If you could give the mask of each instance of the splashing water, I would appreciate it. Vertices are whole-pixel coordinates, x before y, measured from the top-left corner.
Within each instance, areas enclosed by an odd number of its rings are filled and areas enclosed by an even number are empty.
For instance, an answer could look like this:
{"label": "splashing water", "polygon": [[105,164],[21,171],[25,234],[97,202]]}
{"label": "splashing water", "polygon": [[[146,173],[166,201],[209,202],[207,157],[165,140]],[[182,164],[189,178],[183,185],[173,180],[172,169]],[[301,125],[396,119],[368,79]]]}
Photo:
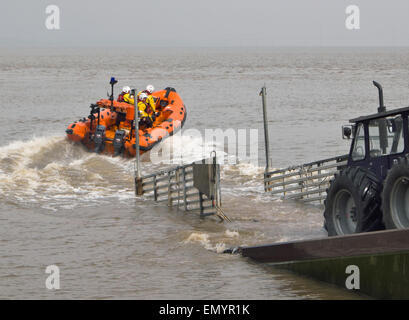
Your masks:
{"label": "splashing water", "polygon": [[0,148],[0,199],[9,203],[26,206],[39,205],[44,208],[55,210],[62,208],[71,209],[80,204],[91,205],[113,196],[122,199],[133,198],[131,162],[118,158],[114,158],[87,152],[80,146],[72,144],[62,137],[40,137],[25,141],[17,141]]}
{"label": "splashing water", "polygon": [[209,238],[209,234],[205,233],[200,233],[194,232],[190,234],[188,238],[183,241],[184,244],[195,243],[199,243],[207,250],[212,251],[218,253],[222,253],[226,250],[226,246],[223,242],[219,242],[214,245],[213,246]]}
{"label": "splashing water", "polygon": [[[52,137],[35,137],[26,141],[16,141],[6,146],[0,147],[0,199],[8,203],[25,207],[38,206],[55,211],[59,209],[72,209],[80,205],[87,206],[108,202],[113,198],[124,200],[134,198],[133,185],[133,176],[134,164],[132,160],[119,157],[114,157],[92,153],[80,145],[70,142],[63,137],[54,136]],[[202,141],[196,138],[188,136],[174,136],[164,141],[162,148],[165,152],[169,152],[171,156],[167,162],[157,165],[151,162],[152,154],[145,154],[142,158],[142,169],[146,173],[167,167],[171,164],[177,163],[181,159],[173,157],[182,154],[182,162],[187,163],[200,160],[203,155],[203,148]],[[259,169],[249,164],[240,164],[236,166],[230,165],[222,166],[222,178],[228,176],[237,177],[237,172],[248,182],[248,176],[254,178],[259,175]],[[218,155],[225,155],[219,148]]]}

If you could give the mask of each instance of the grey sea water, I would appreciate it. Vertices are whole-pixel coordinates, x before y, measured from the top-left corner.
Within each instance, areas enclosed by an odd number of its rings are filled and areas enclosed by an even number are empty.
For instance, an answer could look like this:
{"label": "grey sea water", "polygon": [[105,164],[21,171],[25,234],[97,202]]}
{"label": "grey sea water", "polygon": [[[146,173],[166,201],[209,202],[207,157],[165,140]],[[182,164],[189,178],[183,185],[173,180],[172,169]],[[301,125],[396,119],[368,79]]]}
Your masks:
{"label": "grey sea water", "polygon": [[[329,299],[362,297],[341,289],[257,264],[238,256],[218,254],[225,247],[257,244],[327,236],[323,229],[322,207],[282,201],[264,194],[262,182],[264,154],[260,89],[263,84],[267,85],[269,125],[273,167],[280,167],[348,153],[348,142],[341,139],[341,125],[356,116],[376,112],[377,92],[370,82],[375,79],[383,84],[387,108],[408,106],[409,97],[409,49],[352,48],[290,49],[176,48],[134,49],[8,49],[2,48],[0,55],[0,298],[74,298],[97,299],[119,298],[132,299],[191,299],[299,299],[308,298]],[[133,161],[97,155],[67,141],[64,132],[68,124],[88,115],[90,103],[105,97],[111,75],[119,79],[119,86],[129,85],[140,89],[150,82],[157,88],[175,87],[187,106],[188,117],[184,129],[228,128],[259,129],[258,156],[258,164],[240,163],[222,166],[222,194],[224,211],[234,222],[221,223],[134,198],[133,187]],[[60,266],[61,290],[47,291],[45,267],[53,264]],[[194,155],[202,141],[183,136],[182,153]],[[145,157],[142,166],[146,172],[155,170],[158,166]]]}

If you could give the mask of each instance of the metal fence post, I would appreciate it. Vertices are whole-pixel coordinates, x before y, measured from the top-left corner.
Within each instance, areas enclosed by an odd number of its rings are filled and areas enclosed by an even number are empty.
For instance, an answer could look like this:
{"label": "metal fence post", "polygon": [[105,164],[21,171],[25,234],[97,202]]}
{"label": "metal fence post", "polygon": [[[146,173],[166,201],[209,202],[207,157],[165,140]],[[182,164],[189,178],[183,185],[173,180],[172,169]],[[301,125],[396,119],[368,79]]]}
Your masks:
{"label": "metal fence post", "polygon": [[183,167],[182,171],[183,175],[183,196],[184,206],[184,210],[187,211],[187,197],[186,190],[187,192],[186,187],[186,167]]}
{"label": "metal fence post", "polygon": [[172,178],[171,171],[169,171],[168,174],[168,206],[172,207],[171,206],[173,205],[172,198],[172,189],[171,182]]}
{"label": "metal fence post", "polygon": [[141,174],[140,166],[139,137],[139,117],[137,97],[135,94],[134,99],[134,109],[135,113],[134,117],[135,139],[135,147],[136,157],[135,162],[136,160],[135,169],[135,191],[136,195],[141,195],[143,194],[143,190]]}
{"label": "metal fence post", "polygon": [[286,190],[285,179],[283,176],[282,180],[283,186],[282,185],[283,193],[283,197],[287,196],[286,195]]}
{"label": "metal fence post", "polygon": [[177,187],[176,192],[177,190],[177,207],[179,211],[180,199],[180,168],[177,168],[175,172],[175,184]]}
{"label": "metal fence post", "polygon": [[153,178],[153,185],[154,197],[154,201],[157,201],[158,199],[157,193],[157,189],[156,174]]}
{"label": "metal fence post", "polygon": [[213,171],[215,176],[214,179],[215,183],[215,187],[216,193],[215,191],[216,199],[216,204],[217,208],[221,208],[221,198],[220,179],[220,167],[217,166],[217,160],[216,155],[213,160],[213,165],[214,169]]}
{"label": "metal fence post", "polygon": [[[303,177],[303,165],[299,170],[299,176],[301,180]],[[299,185],[300,185],[300,191],[302,194],[303,190],[304,181],[301,181]],[[303,199],[303,196],[301,196],[301,199]]]}
{"label": "metal fence post", "polygon": [[203,199],[203,193],[199,191],[199,197],[200,211],[200,215],[202,216],[204,212]]}
{"label": "metal fence post", "polygon": [[[321,192],[321,182],[318,186],[318,190],[320,191],[318,194],[319,198],[320,197],[322,193]],[[317,164],[317,167],[321,167],[322,165],[321,161],[320,163],[319,161]],[[321,175],[322,171],[323,170],[318,170],[317,174],[320,175]],[[322,201],[323,200],[319,200],[320,204]],[[312,176],[312,173],[311,174]]]}

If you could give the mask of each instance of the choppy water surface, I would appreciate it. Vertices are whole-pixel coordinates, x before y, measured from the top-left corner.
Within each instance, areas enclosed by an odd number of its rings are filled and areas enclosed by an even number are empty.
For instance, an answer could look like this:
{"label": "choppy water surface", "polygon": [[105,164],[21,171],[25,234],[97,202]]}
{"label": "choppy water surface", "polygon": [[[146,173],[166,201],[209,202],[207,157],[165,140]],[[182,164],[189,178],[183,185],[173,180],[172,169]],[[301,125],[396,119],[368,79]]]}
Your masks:
{"label": "choppy water surface", "polygon": [[[277,200],[264,194],[262,180],[264,163],[261,103],[258,93],[263,84],[267,84],[273,166],[280,167],[346,153],[349,144],[340,138],[340,127],[350,118],[377,111],[377,92],[370,82],[375,79],[384,84],[387,107],[406,107],[408,100],[409,49],[146,49],[90,49],[0,51],[0,137],[0,298],[199,298],[291,299],[310,298],[361,298],[346,291],[282,271],[274,270],[237,256],[219,254],[222,248],[327,236],[322,227],[322,208]],[[140,88],[151,82],[158,88],[174,86],[185,101],[188,111],[185,129],[197,128],[202,132],[207,128],[259,128],[259,164],[226,165],[222,167],[222,194],[224,211],[234,222],[224,224],[134,198],[133,190],[133,164],[130,160],[93,154],[67,141],[63,132],[69,123],[88,114],[89,104],[106,95],[108,79],[114,74],[122,84]],[[45,288],[45,267],[52,264],[59,265],[61,272],[61,289],[53,293]],[[200,148],[200,140],[183,137],[183,153],[193,158]],[[157,169],[145,156],[142,167],[146,173]]]}

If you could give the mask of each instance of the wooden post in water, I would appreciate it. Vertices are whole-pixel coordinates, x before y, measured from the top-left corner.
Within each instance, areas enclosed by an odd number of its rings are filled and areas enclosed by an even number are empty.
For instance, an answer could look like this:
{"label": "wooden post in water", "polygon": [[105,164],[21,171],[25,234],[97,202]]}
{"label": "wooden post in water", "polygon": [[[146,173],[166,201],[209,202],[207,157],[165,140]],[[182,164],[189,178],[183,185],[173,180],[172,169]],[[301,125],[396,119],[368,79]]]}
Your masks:
{"label": "wooden post in water", "polygon": [[[269,140],[268,126],[267,111],[266,87],[265,85],[264,85],[261,90],[260,94],[262,97],[263,115],[264,127],[265,147],[266,164],[265,173],[265,178],[269,178],[268,172],[271,171],[270,162]],[[268,189],[266,183],[265,184],[265,192]]]}
{"label": "wooden post in water", "polygon": [[139,137],[139,118],[138,105],[136,91],[135,89],[134,102],[135,115],[134,117],[135,139],[135,149],[136,153],[135,160],[135,194],[137,195],[141,195],[143,194],[143,190],[141,174],[140,166]]}

